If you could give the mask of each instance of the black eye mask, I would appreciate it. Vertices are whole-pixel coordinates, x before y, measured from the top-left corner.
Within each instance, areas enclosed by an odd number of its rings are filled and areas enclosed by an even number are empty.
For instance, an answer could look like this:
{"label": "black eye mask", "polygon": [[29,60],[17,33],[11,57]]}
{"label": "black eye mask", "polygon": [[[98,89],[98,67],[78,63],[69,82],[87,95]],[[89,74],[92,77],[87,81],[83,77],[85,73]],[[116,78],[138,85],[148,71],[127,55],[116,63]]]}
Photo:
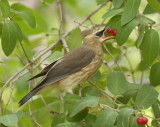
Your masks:
{"label": "black eye mask", "polygon": [[102,37],[103,34],[106,29],[105,27],[104,29],[99,32],[96,33],[96,36]]}

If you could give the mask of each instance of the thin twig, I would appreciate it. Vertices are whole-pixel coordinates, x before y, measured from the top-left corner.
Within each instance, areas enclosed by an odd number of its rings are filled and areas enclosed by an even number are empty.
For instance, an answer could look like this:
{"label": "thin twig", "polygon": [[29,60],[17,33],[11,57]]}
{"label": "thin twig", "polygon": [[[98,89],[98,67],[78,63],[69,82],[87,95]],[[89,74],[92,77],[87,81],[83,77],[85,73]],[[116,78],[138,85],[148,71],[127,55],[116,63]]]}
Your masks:
{"label": "thin twig", "polygon": [[[29,110],[30,116],[33,121],[37,126],[42,127],[37,121],[34,117],[31,109],[31,104],[30,102],[28,106]],[[29,89],[28,89],[30,92],[31,88],[31,81],[29,84]]]}
{"label": "thin twig", "polygon": [[62,110],[59,112],[64,113],[64,101],[63,97],[62,92],[61,90],[58,90],[58,97],[61,105],[59,106],[61,106],[60,110]]}
{"label": "thin twig", "polygon": [[113,70],[108,64],[105,60],[103,62],[106,67],[112,72],[113,72]]}
{"label": "thin twig", "polygon": [[[103,19],[99,27],[98,26],[98,30],[102,27],[106,19]],[[106,10],[109,11],[112,7],[112,1],[108,9]],[[109,2],[108,0],[107,2]]]}
{"label": "thin twig", "polygon": [[68,53],[69,51],[69,49],[67,44],[64,38],[62,38],[61,37],[61,31],[62,29],[65,25],[65,21],[64,14],[62,6],[62,1],[61,0],[57,0],[57,2],[59,13],[60,26],[59,27],[59,39],[60,37],[61,39],[62,44],[64,48]]}
{"label": "thin twig", "polygon": [[66,41],[63,37],[62,39],[62,42],[63,46],[68,53],[70,51]]}
{"label": "thin twig", "polygon": [[104,95],[110,98],[116,102],[120,104],[123,104],[124,106],[124,104],[117,100],[115,98],[108,94],[104,91],[95,85],[91,82],[89,81],[87,81],[88,83],[97,89]]}
{"label": "thin twig", "polygon": [[[10,85],[9,98],[3,112],[4,115],[5,113],[5,112],[12,97],[12,96],[13,91],[15,87],[14,85],[12,89],[12,86]],[[12,83],[11,82],[11,84],[12,84]],[[13,112],[13,111],[12,110],[12,112]]]}
{"label": "thin twig", "polygon": [[135,79],[134,72],[132,65],[127,55],[127,49],[125,53],[124,52],[124,57],[125,57],[129,65],[131,72],[133,83],[135,83]]}
{"label": "thin twig", "polygon": [[93,27],[92,27],[95,31],[95,27],[93,22],[90,18],[88,19]]}
{"label": "thin twig", "polygon": [[97,30],[99,30],[103,25],[105,21],[105,19],[103,19],[103,20],[99,26]]}
{"label": "thin twig", "polygon": [[[50,54],[44,58],[39,62],[37,62],[39,63],[35,65],[32,69],[33,70],[37,68],[41,63],[42,65],[42,62],[46,60],[48,57],[52,55],[53,54]],[[17,77],[13,82],[14,83],[19,79],[25,75],[29,73],[30,73],[30,71],[26,71],[26,72]]]}
{"label": "thin twig", "polygon": [[121,112],[117,109],[115,109],[109,106],[104,104],[100,104],[100,107],[104,108],[108,108],[116,112]]}
{"label": "thin twig", "polygon": [[78,88],[78,93],[79,97],[82,97],[82,92],[81,94],[82,88],[82,84],[78,84],[79,90]]}
{"label": "thin twig", "polygon": [[[143,83],[144,71],[142,71],[141,74],[140,84],[142,84]],[[141,62],[143,58],[142,57],[141,50],[140,50]]]}
{"label": "thin twig", "polygon": [[45,101],[42,95],[40,95],[40,97],[45,106],[46,106],[49,113],[51,112],[51,110],[48,105]]}
{"label": "thin twig", "polygon": [[60,33],[47,33],[44,35],[48,36],[57,35],[61,34],[62,35],[66,33],[62,32]]}
{"label": "thin twig", "polygon": [[30,64],[30,62],[31,62],[23,46],[21,42],[20,41],[20,45],[23,51],[25,56]]}
{"label": "thin twig", "polygon": [[1,113],[3,117],[4,108],[3,110],[3,102],[1,97],[0,99],[0,103]]}
{"label": "thin twig", "polygon": [[152,119],[160,122],[160,118],[157,119],[147,115],[142,113],[141,111],[141,113],[142,115],[148,117]]}
{"label": "thin twig", "polygon": [[92,83],[93,82],[88,81],[88,83],[100,91],[100,92],[113,100],[115,100],[114,97],[111,96],[101,89]]}
{"label": "thin twig", "polygon": [[130,102],[134,110],[136,110],[136,107],[133,101],[132,100],[131,98],[130,101]]}
{"label": "thin twig", "polygon": [[[29,111],[30,111],[30,115],[32,120],[34,121],[34,123],[40,127],[42,126],[37,122],[36,119],[34,118],[30,107],[30,104],[29,104]],[[29,63],[31,63],[31,61],[30,60],[29,57],[28,57],[26,52],[21,42],[20,42],[20,44],[25,56],[26,57]],[[32,71],[33,69],[32,68],[33,68],[32,64],[30,64],[31,69],[30,70],[28,69],[32,76],[33,71]],[[29,91],[30,91],[30,84],[29,84]],[[21,59],[22,63],[24,62]],[[31,83],[31,82],[30,83]]]}
{"label": "thin twig", "polygon": [[142,71],[141,74],[140,84],[144,83],[143,82],[144,71]]}
{"label": "thin twig", "polygon": [[22,64],[24,67],[25,64],[19,55],[17,53],[16,57],[17,56],[19,60]]}
{"label": "thin twig", "polygon": [[[82,24],[76,21],[73,22],[79,25],[79,27],[83,27],[87,29],[89,29],[89,27],[85,26]],[[89,19],[88,18],[88,20],[89,20]],[[92,26],[92,25],[91,24],[91,26]]]}
{"label": "thin twig", "polygon": [[90,29],[101,26],[106,26],[107,24],[108,23],[105,23],[101,24],[96,24],[89,26]]}
{"label": "thin twig", "polygon": [[103,43],[104,48],[111,57],[116,65],[117,65],[121,72],[123,70],[121,68],[111,53],[105,45]]}

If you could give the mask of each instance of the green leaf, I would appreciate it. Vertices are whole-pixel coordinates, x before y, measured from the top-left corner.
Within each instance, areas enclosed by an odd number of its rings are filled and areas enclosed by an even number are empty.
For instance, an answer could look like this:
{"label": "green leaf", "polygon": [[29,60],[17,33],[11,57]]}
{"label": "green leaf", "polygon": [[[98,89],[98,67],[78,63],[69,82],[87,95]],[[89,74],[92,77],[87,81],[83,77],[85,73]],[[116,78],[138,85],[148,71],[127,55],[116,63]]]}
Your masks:
{"label": "green leaf", "polygon": [[158,101],[156,102],[152,105],[152,109],[155,117],[157,120],[160,116],[160,104],[158,104]]}
{"label": "green leaf", "polygon": [[94,76],[89,79],[90,80],[94,82],[99,82],[101,78],[101,74],[99,70]]}
{"label": "green leaf", "polygon": [[5,17],[5,18],[9,16],[10,12],[10,8],[9,4],[7,0],[1,0],[0,3],[0,9],[2,13],[3,17]]}
{"label": "green leaf", "polygon": [[2,46],[3,51],[7,57],[8,56],[12,53],[12,52],[14,49],[16,45],[17,37],[17,31],[15,26],[11,20],[10,22],[6,23],[3,24],[2,33],[2,42],[1,40]]}
{"label": "green leaf", "polygon": [[84,119],[87,115],[89,111],[89,108],[88,107],[84,107],[84,109],[82,110],[74,116],[72,117],[68,116],[67,119],[69,122],[78,122]]}
{"label": "green leaf", "polygon": [[128,127],[128,126],[130,122],[130,118],[133,111],[133,109],[129,108],[124,108],[122,109],[121,109],[119,114],[117,122],[117,126],[115,127]]}
{"label": "green leaf", "polygon": [[70,50],[72,50],[82,45],[82,40],[83,40],[81,36],[81,32],[79,28],[78,28],[74,30],[73,30],[70,35],[68,39],[67,38],[67,43],[69,47]]}
{"label": "green leaf", "polygon": [[136,41],[136,46],[139,47],[140,47],[141,44],[144,36],[145,28],[146,26],[144,24],[140,23],[139,29],[138,34],[139,32],[138,37]]}
{"label": "green leaf", "polygon": [[112,17],[109,21],[107,25],[108,26],[109,26],[113,29],[118,29],[120,26],[120,20],[121,16],[119,15]]}
{"label": "green leaf", "polygon": [[138,20],[134,19],[131,21],[131,22],[124,26],[118,28],[117,30],[117,34],[116,39],[118,44],[120,45],[124,44],[127,40],[130,34],[133,30],[139,23]]}
{"label": "green leaf", "polygon": [[93,127],[94,125],[96,120],[96,116],[91,114],[88,114],[86,118],[85,119],[86,127]]}
{"label": "green leaf", "polygon": [[128,127],[138,127],[138,125],[136,121],[136,118],[134,116],[130,116],[129,124]]}
{"label": "green leaf", "polygon": [[153,105],[157,99],[158,95],[158,92],[152,87],[145,85],[143,85],[143,86],[139,91],[136,97],[135,104],[135,106],[139,109],[146,109]]}
{"label": "green leaf", "polygon": [[142,54],[143,62],[145,63],[142,63],[146,66],[150,66],[156,58],[158,55],[160,47],[159,44],[160,44],[159,39],[159,37],[158,32],[153,29],[149,29],[145,34],[141,45],[140,46],[141,50],[142,48]]}
{"label": "green leaf", "polygon": [[114,16],[123,12],[123,9],[112,9],[110,10],[103,15],[102,18],[106,19],[107,18],[111,16]]}
{"label": "green leaf", "polygon": [[23,39],[23,35],[21,30],[18,24],[13,22],[12,23],[13,27],[15,27],[16,32],[15,30],[16,34],[16,35],[19,41],[21,42]]}
{"label": "green leaf", "polygon": [[152,120],[151,125],[154,127],[159,127],[160,126],[160,122],[159,122],[156,120]]}
{"label": "green leaf", "polygon": [[17,39],[21,42],[23,39],[23,35],[21,30],[18,24],[12,21],[10,21],[10,25],[13,25],[11,26],[15,28],[12,30],[16,30],[14,32],[16,33]]}
{"label": "green leaf", "polygon": [[64,104],[65,110],[68,110],[66,111],[71,112],[72,111],[75,104],[79,101],[80,97],[78,95],[74,94],[69,94],[65,96],[64,99],[65,103]]}
{"label": "green leaf", "polygon": [[94,127],[114,127],[114,124],[118,115],[118,113],[112,110],[108,109],[103,109],[105,110],[102,110],[97,118],[96,122],[95,123]]}
{"label": "green leaf", "polygon": [[135,95],[142,86],[142,85],[131,83],[127,83],[127,87],[128,87],[127,91],[122,95],[122,97],[117,98],[117,100],[125,104],[127,104],[131,97]]}
{"label": "green leaf", "polygon": [[143,12],[143,14],[150,14],[155,13],[155,10],[150,7],[149,4],[147,4]]}
{"label": "green leaf", "polygon": [[73,109],[70,115],[70,117],[72,117],[76,115],[76,114],[82,110],[83,110],[84,106],[91,107],[96,107],[97,106],[99,101],[99,97],[93,96],[87,95],[89,96],[84,97],[78,102],[77,103]]}
{"label": "green leaf", "polygon": [[55,127],[77,127],[71,123],[61,123],[63,124],[59,124]]}
{"label": "green leaf", "polygon": [[65,114],[54,114],[52,122],[51,127],[55,127],[57,125],[61,123],[64,123],[65,122],[65,118],[66,118]]}
{"label": "green leaf", "polygon": [[144,126],[139,124],[138,127],[144,127]]}
{"label": "green leaf", "polygon": [[140,47],[141,44],[144,36],[145,28],[148,24],[152,24],[156,23],[152,20],[144,16],[142,16],[141,19],[140,24],[140,28],[138,37],[136,42],[136,46],[139,47]]}
{"label": "green leaf", "polygon": [[160,2],[159,2],[156,0],[147,0],[149,5],[151,6],[149,7],[151,7],[156,11],[160,13]]}
{"label": "green leaf", "polygon": [[141,0],[127,0],[127,2],[124,8],[124,11],[121,18],[121,24],[122,26],[128,23],[129,22],[135,17],[138,10],[139,6],[141,2]]}
{"label": "green leaf", "polygon": [[155,21],[147,17],[143,16],[141,16],[141,20],[142,24],[147,25],[147,24],[151,24],[152,25],[156,23]]}
{"label": "green leaf", "polygon": [[99,95],[99,91],[95,88],[91,86],[86,86],[88,87],[83,88],[81,92],[82,94],[82,96],[93,95],[94,96],[98,96]]}
{"label": "green leaf", "polygon": [[117,72],[119,71],[115,72],[112,72],[108,74],[107,80],[107,84],[108,88],[113,94],[117,95],[121,95],[126,92],[127,88],[126,81],[124,74],[121,72]]}
{"label": "green leaf", "polygon": [[0,123],[4,124],[6,126],[16,126],[18,122],[18,119],[16,114],[11,114],[9,115],[5,115],[1,117],[0,118]]}
{"label": "green leaf", "polygon": [[35,28],[36,26],[36,21],[34,15],[29,11],[28,11],[24,10],[26,11],[21,11],[19,15],[20,15],[20,16],[30,27]]}
{"label": "green leaf", "polygon": [[121,7],[122,3],[123,5],[124,0],[112,0],[114,7],[114,8],[118,8]]}
{"label": "green leaf", "polygon": [[160,76],[159,78],[160,74],[160,62],[158,62],[153,65],[152,66],[150,72],[150,81],[153,86],[156,86],[160,84]]}
{"label": "green leaf", "polygon": [[[48,28],[45,17],[44,17],[42,13],[39,12],[41,11],[37,11],[27,7],[26,6],[19,3],[14,3],[14,5],[13,3],[11,7],[12,9],[12,10],[16,11],[18,15],[17,14],[15,18],[14,16],[14,21],[16,21],[19,25],[23,32],[24,33],[27,35],[29,34],[30,35],[48,32],[49,29],[50,31],[50,28]],[[33,14],[35,17],[36,24],[36,28],[34,29],[27,24],[29,23],[25,23],[27,22],[23,20],[20,15],[19,15],[22,11],[23,13],[23,9],[24,10]]]}
{"label": "green leaf", "polygon": [[2,34],[2,29],[3,25],[0,21],[0,37]]}
{"label": "green leaf", "polygon": [[142,60],[139,65],[139,69],[142,71],[146,70],[150,65],[148,65],[145,63],[146,62]]}
{"label": "green leaf", "polygon": [[107,1],[108,0],[97,0],[97,5],[101,4]]}

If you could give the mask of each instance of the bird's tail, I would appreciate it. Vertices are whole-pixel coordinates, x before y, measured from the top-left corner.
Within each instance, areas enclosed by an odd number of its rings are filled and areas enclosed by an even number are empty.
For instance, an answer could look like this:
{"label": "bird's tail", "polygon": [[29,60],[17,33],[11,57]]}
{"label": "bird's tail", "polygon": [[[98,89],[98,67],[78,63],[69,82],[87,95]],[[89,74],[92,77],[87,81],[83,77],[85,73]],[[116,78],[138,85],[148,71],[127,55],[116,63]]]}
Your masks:
{"label": "bird's tail", "polygon": [[39,91],[37,90],[33,90],[35,91],[30,91],[27,95],[20,100],[19,105],[20,106],[22,106],[24,104],[33,96]]}
{"label": "bird's tail", "polygon": [[33,89],[24,97],[20,100],[19,105],[20,106],[22,106],[24,104],[33,96],[39,91],[42,89],[44,84],[46,80],[43,80],[42,82]]}

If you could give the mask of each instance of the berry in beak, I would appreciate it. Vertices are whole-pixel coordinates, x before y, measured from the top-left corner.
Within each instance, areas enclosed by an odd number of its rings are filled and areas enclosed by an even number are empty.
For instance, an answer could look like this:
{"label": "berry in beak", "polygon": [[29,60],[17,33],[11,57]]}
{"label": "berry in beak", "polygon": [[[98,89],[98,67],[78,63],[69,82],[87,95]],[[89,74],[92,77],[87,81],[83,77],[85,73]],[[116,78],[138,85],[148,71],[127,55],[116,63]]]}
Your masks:
{"label": "berry in beak", "polygon": [[105,36],[105,33],[108,33],[108,29],[112,29],[108,27],[110,26],[108,26],[106,27],[102,30],[101,31],[96,33],[97,34],[95,35],[100,37],[100,41],[103,42],[106,40],[109,40],[115,38],[113,36],[116,34],[113,35],[112,33],[112,36]]}

